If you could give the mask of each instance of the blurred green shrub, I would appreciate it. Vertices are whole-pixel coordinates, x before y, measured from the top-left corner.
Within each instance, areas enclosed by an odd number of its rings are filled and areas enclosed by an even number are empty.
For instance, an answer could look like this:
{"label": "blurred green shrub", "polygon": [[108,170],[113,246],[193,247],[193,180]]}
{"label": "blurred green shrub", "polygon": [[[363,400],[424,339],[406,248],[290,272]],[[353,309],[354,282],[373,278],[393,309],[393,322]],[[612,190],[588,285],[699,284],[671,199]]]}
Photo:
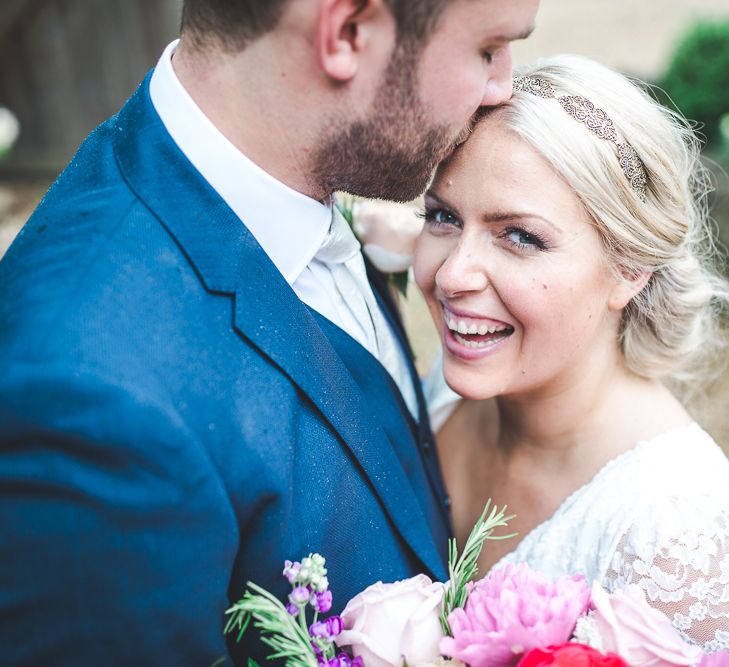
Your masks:
{"label": "blurred green shrub", "polygon": [[719,124],[719,132],[720,136],[719,153],[720,158],[725,165],[729,168],[729,111],[721,117]]}
{"label": "blurred green shrub", "polygon": [[686,118],[700,122],[703,126],[700,131],[706,136],[708,145],[719,141],[719,124],[721,119],[729,110],[729,20],[714,22],[700,22],[690,28],[678,45],[665,75],[659,84]]}

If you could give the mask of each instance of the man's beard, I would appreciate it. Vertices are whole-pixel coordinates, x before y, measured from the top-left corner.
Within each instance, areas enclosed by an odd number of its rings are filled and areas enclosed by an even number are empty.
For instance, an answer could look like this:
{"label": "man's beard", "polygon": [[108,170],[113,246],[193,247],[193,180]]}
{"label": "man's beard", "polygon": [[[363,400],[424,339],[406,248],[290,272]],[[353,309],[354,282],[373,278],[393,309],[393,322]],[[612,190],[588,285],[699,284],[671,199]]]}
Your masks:
{"label": "man's beard", "polygon": [[365,119],[352,121],[345,120],[328,133],[315,155],[315,180],[324,192],[341,191],[360,196],[405,202],[414,199],[426,189],[435,168],[467,134],[468,128],[455,135],[448,127],[431,125],[417,91],[416,56],[412,50],[404,47],[398,49],[385,73],[385,78],[377,92],[371,109]]}

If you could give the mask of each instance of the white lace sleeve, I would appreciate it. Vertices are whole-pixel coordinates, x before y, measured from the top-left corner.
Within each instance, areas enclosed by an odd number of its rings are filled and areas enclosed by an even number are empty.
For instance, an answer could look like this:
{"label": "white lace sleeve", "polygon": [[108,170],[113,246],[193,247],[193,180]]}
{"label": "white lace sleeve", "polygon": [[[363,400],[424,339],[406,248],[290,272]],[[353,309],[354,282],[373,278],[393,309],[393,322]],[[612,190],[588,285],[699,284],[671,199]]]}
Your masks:
{"label": "white lace sleeve", "polygon": [[700,646],[705,652],[710,653],[729,648],[729,514],[725,507],[719,508],[715,499],[705,497],[693,501],[689,507],[679,499],[667,500],[665,505],[653,508],[633,523],[620,540],[605,577],[604,587],[610,592],[632,583],[638,584],[644,589],[648,602],[667,616],[686,641]]}

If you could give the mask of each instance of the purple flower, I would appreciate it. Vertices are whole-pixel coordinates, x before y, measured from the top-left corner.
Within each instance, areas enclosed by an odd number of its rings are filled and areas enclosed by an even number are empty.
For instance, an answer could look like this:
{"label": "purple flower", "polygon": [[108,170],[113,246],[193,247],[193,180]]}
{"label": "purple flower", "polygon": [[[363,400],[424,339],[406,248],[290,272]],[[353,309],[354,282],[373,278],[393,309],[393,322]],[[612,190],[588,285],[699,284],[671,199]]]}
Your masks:
{"label": "purple flower", "polygon": [[292,617],[296,617],[299,613],[300,610],[299,607],[289,602],[286,606],[286,610]]}
{"label": "purple flower", "polygon": [[352,667],[352,660],[350,656],[344,652],[340,652],[334,659],[330,660],[330,667]]}
{"label": "purple flower", "polygon": [[340,652],[336,657],[329,659],[324,658],[322,655],[317,658],[320,667],[364,667],[361,657],[353,658],[346,653]]}
{"label": "purple flower", "polygon": [[311,596],[311,592],[309,588],[304,586],[296,586],[289,595],[289,601],[293,604],[300,606],[305,605],[309,600]]}
{"label": "purple flower", "polygon": [[312,605],[318,613],[325,613],[329,612],[332,606],[332,595],[331,591],[326,591],[322,593],[315,593],[311,601]]}
{"label": "purple flower", "polygon": [[472,588],[464,609],[456,609],[447,617],[454,636],[441,638],[440,649],[444,655],[458,659],[473,667],[505,667],[513,664],[523,654],[534,648],[562,644],[570,638],[577,620],[587,609],[590,593],[582,576],[563,576],[554,581],[522,564],[516,566],[509,564],[492,572]]}
{"label": "purple flower", "polygon": [[312,624],[309,629],[309,633],[312,638],[322,638],[329,642],[330,642],[342,632],[343,628],[343,623],[341,617],[336,615],[334,615],[326,619]]}
{"label": "purple flower", "polygon": [[326,621],[318,621],[309,626],[309,633],[312,638],[324,638],[330,641],[331,637],[329,630],[329,627]]}
{"label": "purple flower", "polygon": [[295,581],[299,573],[302,565],[298,562],[291,562],[290,560],[286,560],[284,569],[282,574],[286,577],[290,584],[294,584]]}

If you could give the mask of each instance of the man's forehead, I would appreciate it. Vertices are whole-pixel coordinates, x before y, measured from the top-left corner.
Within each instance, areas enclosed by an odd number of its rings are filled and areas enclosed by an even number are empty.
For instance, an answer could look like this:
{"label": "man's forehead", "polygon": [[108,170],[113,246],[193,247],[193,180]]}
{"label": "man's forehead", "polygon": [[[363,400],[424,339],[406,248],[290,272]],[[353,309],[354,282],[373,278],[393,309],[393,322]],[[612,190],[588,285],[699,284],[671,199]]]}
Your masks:
{"label": "man's forehead", "polygon": [[504,41],[516,41],[526,39],[532,34],[535,29],[535,24],[533,21],[529,26],[521,30],[506,32],[496,35],[495,37]]}
{"label": "man's forehead", "polygon": [[454,10],[460,4],[461,20],[464,16],[469,20],[467,24],[461,24],[461,29],[467,25],[487,38],[497,41],[510,42],[528,38],[535,29],[535,17],[539,4],[539,0],[456,0],[449,4],[450,13],[457,21]]}

